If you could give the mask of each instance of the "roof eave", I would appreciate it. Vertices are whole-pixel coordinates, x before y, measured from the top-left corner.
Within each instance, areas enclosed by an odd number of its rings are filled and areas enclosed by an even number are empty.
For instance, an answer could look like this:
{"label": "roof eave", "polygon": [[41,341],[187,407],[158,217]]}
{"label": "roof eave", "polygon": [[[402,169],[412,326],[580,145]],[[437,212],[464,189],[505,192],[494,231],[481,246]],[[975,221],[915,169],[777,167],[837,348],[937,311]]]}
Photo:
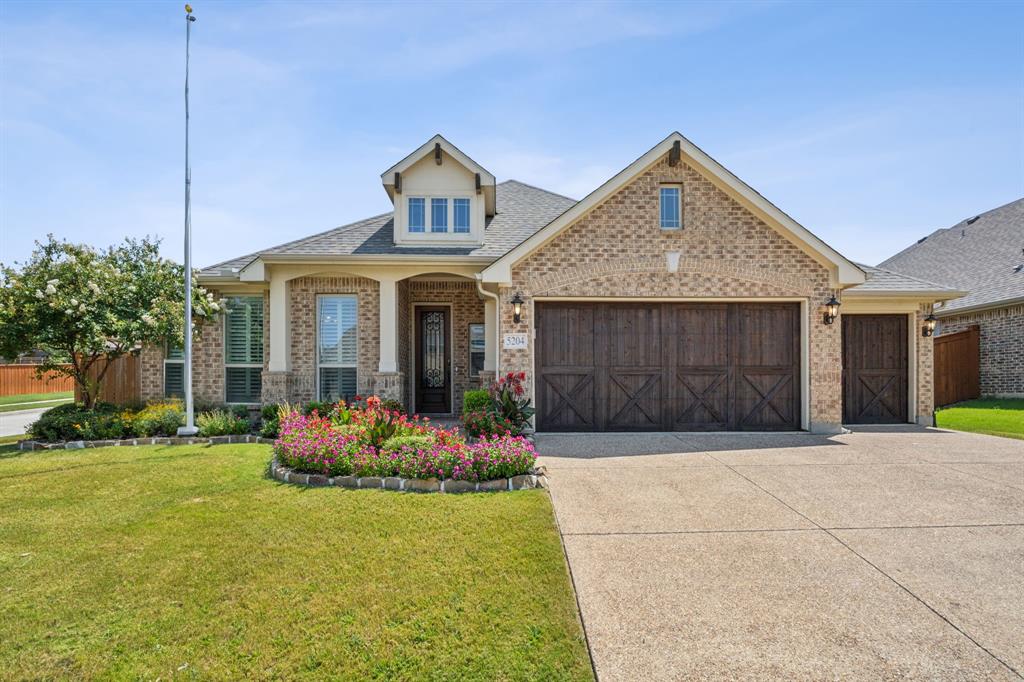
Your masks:
{"label": "roof eave", "polygon": [[936,310],[934,314],[938,317],[946,317],[992,309],[1000,308],[1020,304],[1024,304],[1024,296],[1017,296],[1009,298],[950,309],[942,309]]}
{"label": "roof eave", "polygon": [[855,287],[843,290],[843,298],[890,298],[913,299],[930,302],[951,300],[965,296],[968,292],[947,290],[859,290]]}

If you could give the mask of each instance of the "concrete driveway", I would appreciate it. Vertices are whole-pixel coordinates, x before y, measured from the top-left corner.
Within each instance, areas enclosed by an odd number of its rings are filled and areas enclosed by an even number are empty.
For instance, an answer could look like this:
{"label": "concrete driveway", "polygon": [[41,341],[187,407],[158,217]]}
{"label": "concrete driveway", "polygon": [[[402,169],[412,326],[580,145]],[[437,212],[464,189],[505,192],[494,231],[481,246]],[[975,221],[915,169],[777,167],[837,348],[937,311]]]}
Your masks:
{"label": "concrete driveway", "polygon": [[1024,441],[909,427],[859,428],[854,433],[828,438],[804,434],[660,434],[542,435],[537,438],[596,670],[601,680],[718,678],[837,679],[841,678],[1020,679],[1024,669]]}

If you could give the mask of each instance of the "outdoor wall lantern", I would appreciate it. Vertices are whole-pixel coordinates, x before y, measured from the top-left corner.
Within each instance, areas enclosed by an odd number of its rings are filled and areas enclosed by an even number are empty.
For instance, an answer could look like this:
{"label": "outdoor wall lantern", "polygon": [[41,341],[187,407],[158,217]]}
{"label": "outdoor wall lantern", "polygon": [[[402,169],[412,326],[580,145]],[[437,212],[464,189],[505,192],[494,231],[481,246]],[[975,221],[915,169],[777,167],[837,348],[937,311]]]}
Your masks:
{"label": "outdoor wall lantern", "polygon": [[838,314],[840,303],[833,295],[825,305],[824,324],[831,325],[835,320]]}
{"label": "outdoor wall lantern", "polygon": [[514,323],[519,323],[521,320],[522,306],[524,301],[518,291],[511,300],[513,308],[513,319]]}
{"label": "outdoor wall lantern", "polygon": [[925,337],[931,337],[935,330],[937,322],[936,318],[933,314],[929,314],[929,315],[924,321],[924,325],[922,329],[922,335]]}

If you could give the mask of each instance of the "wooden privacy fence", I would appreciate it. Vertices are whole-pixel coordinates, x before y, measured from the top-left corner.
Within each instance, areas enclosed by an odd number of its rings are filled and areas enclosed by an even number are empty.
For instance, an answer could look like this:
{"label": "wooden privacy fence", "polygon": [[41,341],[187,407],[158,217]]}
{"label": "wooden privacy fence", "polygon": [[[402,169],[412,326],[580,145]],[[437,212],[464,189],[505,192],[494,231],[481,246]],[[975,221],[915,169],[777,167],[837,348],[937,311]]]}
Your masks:
{"label": "wooden privacy fence", "polygon": [[[101,359],[94,363],[87,375],[94,380],[98,377],[106,363],[111,364],[104,377],[96,400],[121,405],[139,402],[140,396],[140,378],[141,364],[138,354],[125,354],[113,360]],[[75,385],[75,402],[81,402],[83,398],[81,389]]]}
{"label": "wooden privacy fence", "polygon": [[72,391],[74,384],[73,379],[52,372],[39,376],[36,371],[37,367],[33,365],[17,364],[19,365],[0,365],[0,397],[38,393],[54,393]]}
{"label": "wooden privacy fence", "polygon": [[934,337],[934,372],[935,380],[934,389],[936,407],[980,397],[979,365],[980,361],[980,332],[976,325],[965,331]]}

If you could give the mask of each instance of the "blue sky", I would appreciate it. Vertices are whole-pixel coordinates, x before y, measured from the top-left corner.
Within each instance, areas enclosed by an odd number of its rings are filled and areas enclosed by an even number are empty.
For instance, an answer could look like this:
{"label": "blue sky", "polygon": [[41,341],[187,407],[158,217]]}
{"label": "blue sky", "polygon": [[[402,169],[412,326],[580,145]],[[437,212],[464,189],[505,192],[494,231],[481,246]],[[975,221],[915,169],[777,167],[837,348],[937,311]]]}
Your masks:
{"label": "blue sky", "polygon": [[[580,198],[676,129],[819,236],[855,260],[875,264],[927,233],[1024,195],[1024,3],[882,3],[376,4],[220,2],[196,0],[193,40],[192,135],[194,258],[205,265],[391,209],[378,174],[438,131],[502,179],[513,178]],[[184,28],[182,2],[3,2],[0,18],[0,261],[23,260],[46,232],[104,247],[128,235],[159,234],[167,256],[181,257],[183,156],[182,91]]]}

